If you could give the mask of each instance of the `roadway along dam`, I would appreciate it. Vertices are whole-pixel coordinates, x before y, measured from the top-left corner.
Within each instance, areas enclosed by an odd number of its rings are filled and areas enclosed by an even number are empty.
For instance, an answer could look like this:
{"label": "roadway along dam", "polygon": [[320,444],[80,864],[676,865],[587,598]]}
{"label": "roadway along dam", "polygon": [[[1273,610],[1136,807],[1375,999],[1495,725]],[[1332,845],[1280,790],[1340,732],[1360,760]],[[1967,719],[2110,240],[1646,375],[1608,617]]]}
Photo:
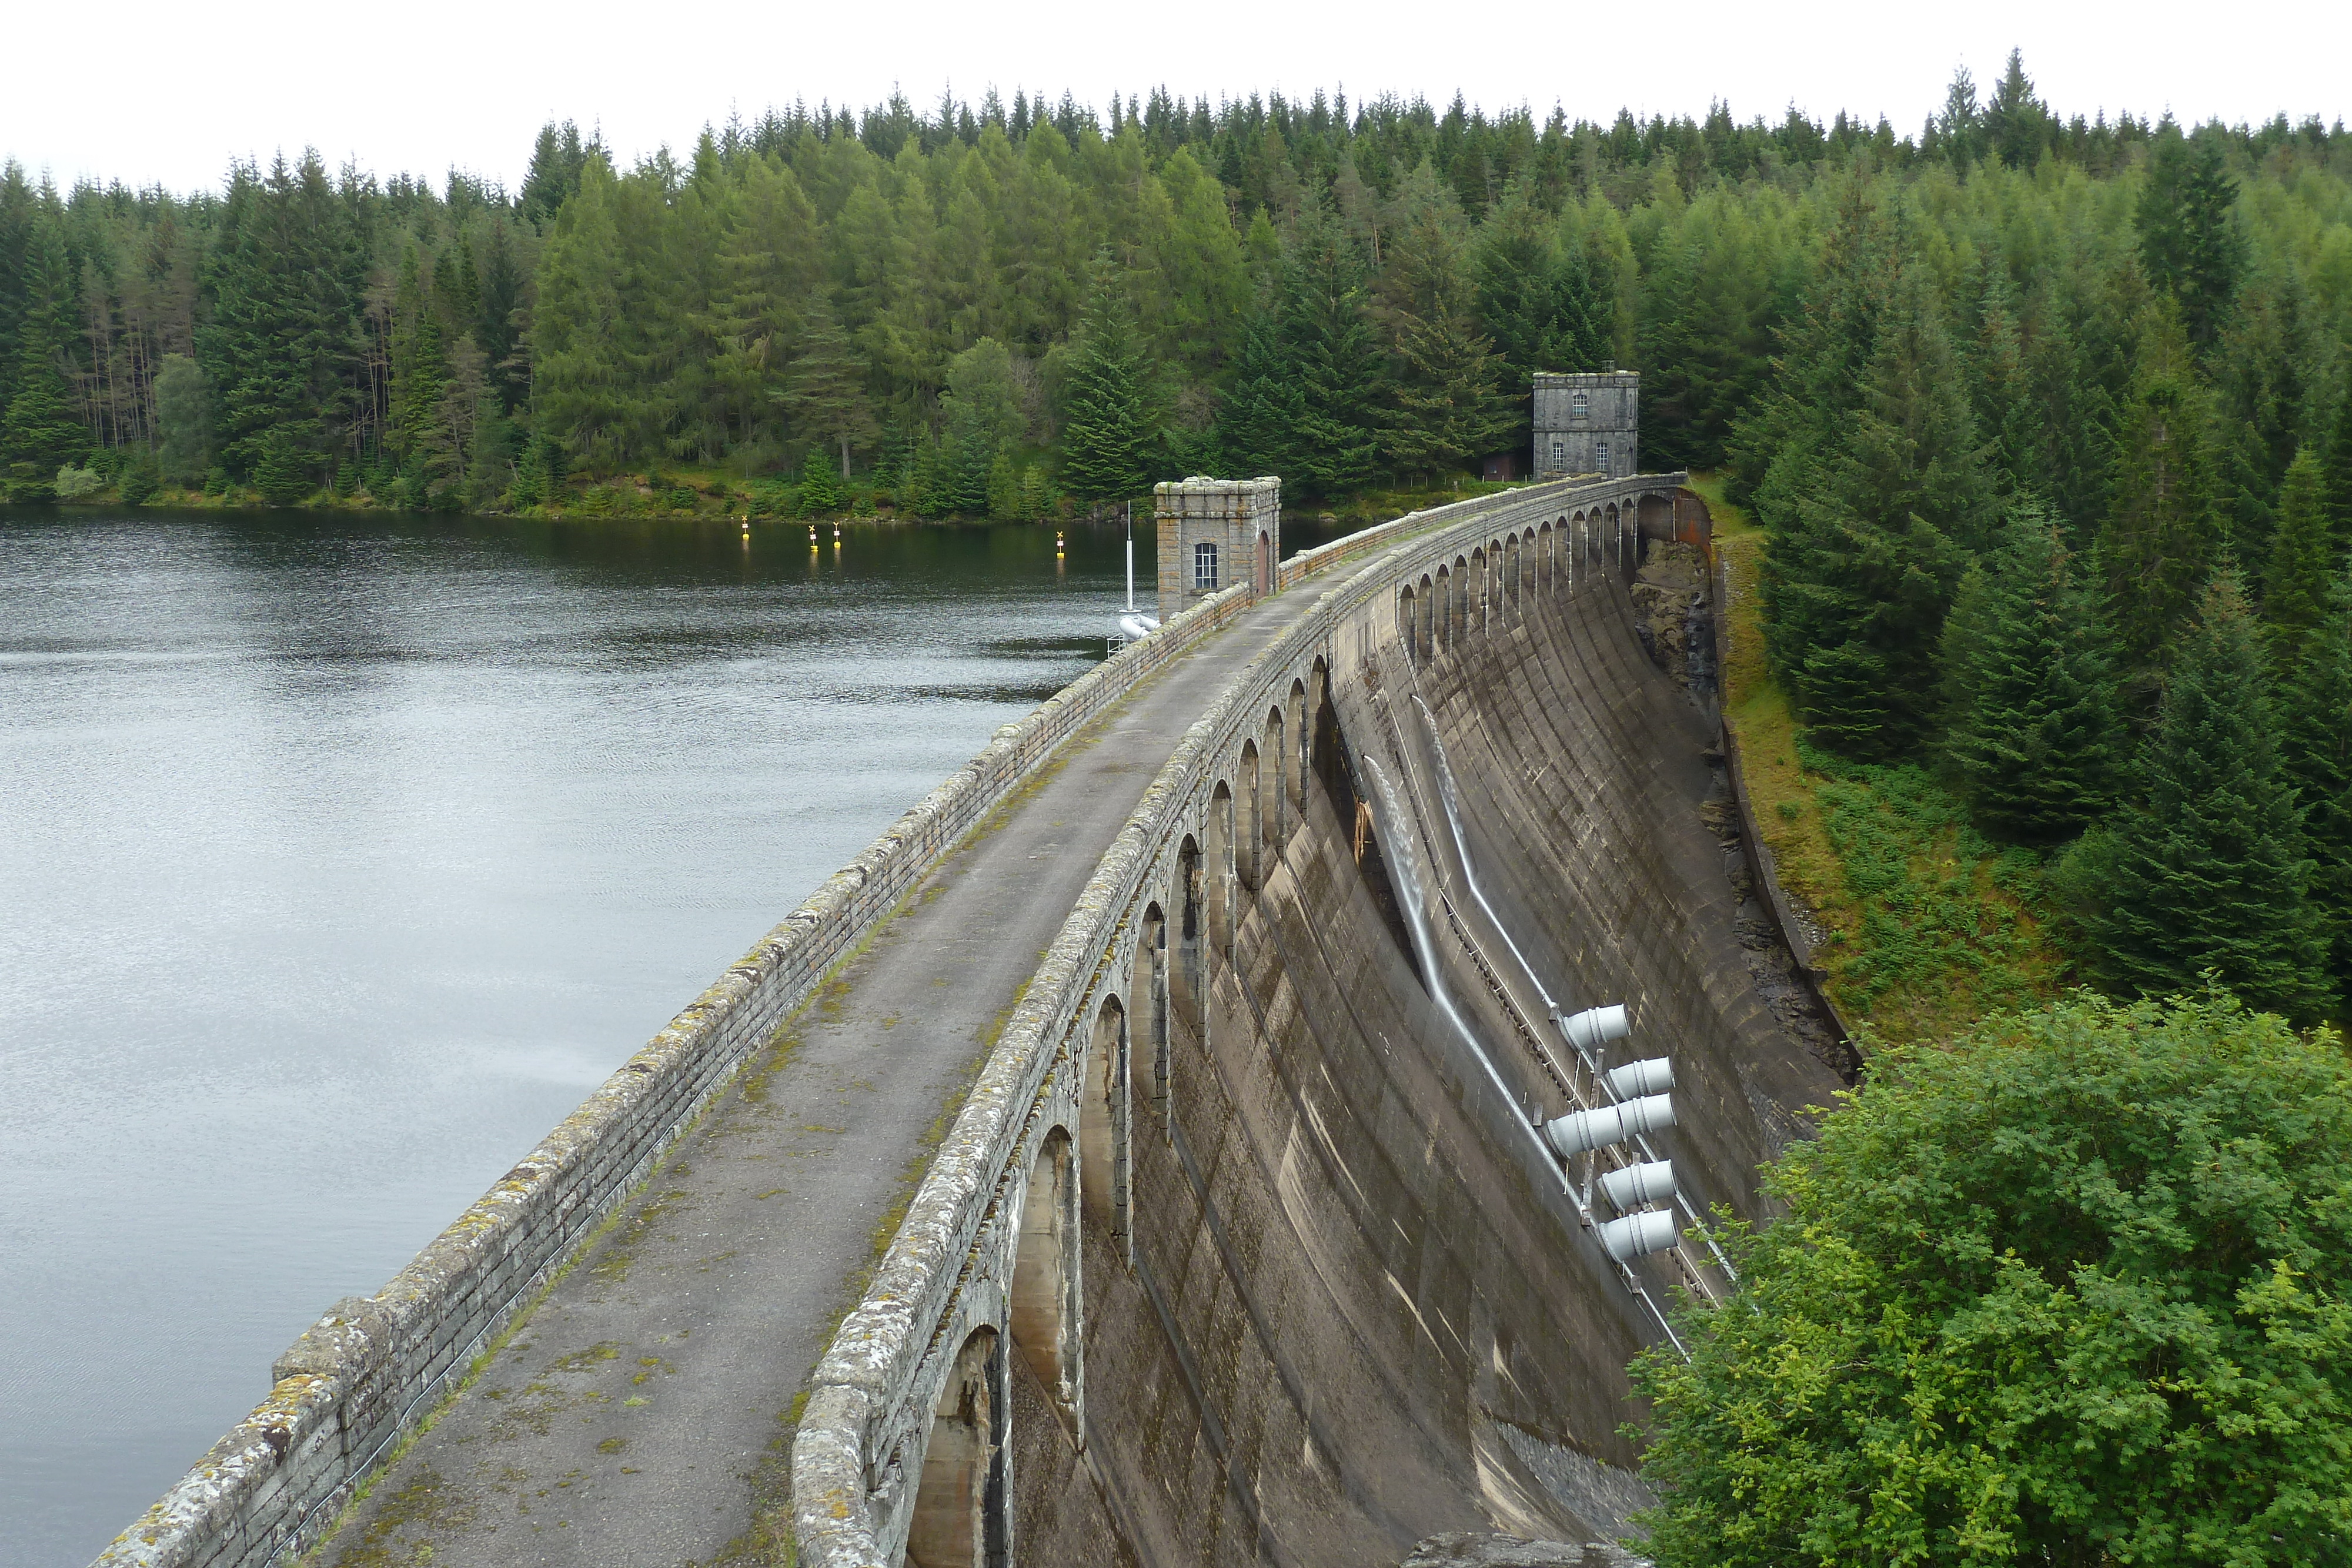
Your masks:
{"label": "roadway along dam", "polygon": [[1754,1173],[1840,1082],[1750,894],[1706,695],[1703,509],[1672,476],[1538,486],[1406,518],[1255,571],[1119,653],[995,741],[755,948],[387,1288],[339,1304],[277,1364],[270,1397],[100,1558],[101,1563],[612,1564],[1397,1563],[1429,1534],[1485,1529],[1570,1542],[1613,1536],[1642,1501],[1626,1361],[1664,1337],[1675,1292],[1718,1294],[1727,1275],[1700,1219],[1716,1204],[1760,1218]]}

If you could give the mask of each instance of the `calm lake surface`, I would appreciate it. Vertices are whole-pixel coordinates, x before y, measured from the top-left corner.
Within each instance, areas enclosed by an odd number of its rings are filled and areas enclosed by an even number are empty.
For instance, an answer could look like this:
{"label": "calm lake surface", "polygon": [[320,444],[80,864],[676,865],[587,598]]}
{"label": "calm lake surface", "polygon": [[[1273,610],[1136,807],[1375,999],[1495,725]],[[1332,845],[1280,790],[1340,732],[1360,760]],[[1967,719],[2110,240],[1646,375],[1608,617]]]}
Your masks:
{"label": "calm lake surface", "polygon": [[[16,1568],[79,1568],[267,1393],[270,1361],[335,1299],[374,1291],[757,937],[1005,724],[1099,661],[1121,597],[1121,533],[1075,528],[1059,565],[1051,528],[853,527],[812,552],[803,528],[715,525],[79,511],[0,513],[0,1559]],[[1137,555],[1150,583],[1151,536],[1139,525]]]}

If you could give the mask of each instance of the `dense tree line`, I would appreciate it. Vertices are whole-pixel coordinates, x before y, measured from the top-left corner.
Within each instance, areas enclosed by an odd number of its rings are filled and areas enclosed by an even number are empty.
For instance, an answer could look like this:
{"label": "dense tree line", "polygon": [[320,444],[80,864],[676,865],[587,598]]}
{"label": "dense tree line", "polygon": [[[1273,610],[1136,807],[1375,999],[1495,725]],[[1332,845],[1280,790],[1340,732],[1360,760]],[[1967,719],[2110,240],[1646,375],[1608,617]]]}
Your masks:
{"label": "dense tree line", "polygon": [[1935,758],[1992,833],[2069,851],[2056,876],[2087,959],[2116,988],[2150,990],[2216,967],[2252,998],[2304,1017],[2341,1004],[2352,947],[2344,564],[2352,529],[2352,150],[2341,128],[2061,120],[2013,60],[1987,99],[1964,76],[1917,136],[1839,120],[1580,121],[1386,99],[1112,100],[1105,115],[1064,98],[776,111],[625,169],[568,125],[542,131],[520,192],[328,172],[314,156],[235,170],[217,194],[50,188],[0,168],[0,456],[12,496],[200,485],[295,503],[324,488],[406,506],[571,505],[564,476],[728,469],[809,510],[888,498],[905,510],[1017,517],[1137,495],[1155,478],[1198,471],[1275,473],[1307,498],[1450,474],[1523,444],[1532,371],[1617,363],[1644,373],[1644,454],[1654,466],[1723,467],[1773,536],[1766,584],[1771,655],[1816,743],[1861,759]]}
{"label": "dense tree line", "polygon": [[[331,488],[405,505],[534,505],[572,468],[600,475],[682,465],[801,476],[803,500],[843,501],[850,476],[918,510],[1023,516],[1199,468],[1276,472],[1305,496],[1451,473],[1525,441],[1526,379],[1534,369],[1621,364],[1646,371],[1647,449],[1659,462],[1714,465],[1765,389],[1780,330],[1872,229],[1845,206],[1940,234],[1928,283],[1951,323],[1918,348],[1960,345],[1991,309],[2036,397],[2095,397],[2053,437],[2011,400],[2017,441],[2042,440],[2068,516],[2103,499],[2105,425],[2126,394],[2137,299],[2100,282],[2118,220],[2166,138],[2143,120],[2061,121],[2015,68],[1981,107],[1965,82],[1917,136],[1837,120],[1589,121],[1381,99],[1111,99],[1105,113],[1065,97],[777,110],[625,169],[569,125],[547,129],[515,193],[457,174],[442,187],[326,170],[313,155],[233,170],[224,191],[189,196],[88,184],[62,193],[0,168],[0,455],[19,499],[67,486],[254,487],[280,501]],[[2257,130],[2203,127],[2193,144],[2264,193],[2252,228],[2328,220],[2341,187],[2342,133],[2278,121]],[[2296,264],[2299,294],[2264,317],[2303,355],[2292,387],[2263,368],[2270,339],[2230,348],[2232,397],[2260,405],[2265,486],[2276,487],[2277,412],[2326,382],[2336,273]],[[2067,252],[2008,256],[2009,288],[1959,298],[1986,250],[2055,242]],[[2190,289],[2182,327],[2200,353],[2238,318]],[[2062,308],[2082,372],[2053,381],[2045,323]],[[1134,362],[1109,378],[1075,375],[1092,334]],[[2201,279],[2218,264],[2191,247],[2150,261]],[[2056,307],[2032,284],[2045,260],[2067,265]],[[1116,461],[1087,447],[1103,431],[1127,432]]]}
{"label": "dense tree line", "polygon": [[1945,769],[1991,835],[2060,851],[2053,879],[2085,971],[2120,994],[2163,994],[2213,970],[2247,998],[2301,1020],[2339,1013],[2352,987],[2352,628],[2346,570],[2352,528],[2352,193],[2318,143],[2281,144],[2257,162],[2212,127],[2190,135],[2166,121],[2128,177],[2104,181],[2057,162],[1904,172],[1861,159],[1820,181],[1795,209],[1803,273],[1761,391],[1732,415],[1727,440],[1735,486],[1772,535],[1765,575],[1769,649],[1815,745],[1865,761],[1930,760]]}

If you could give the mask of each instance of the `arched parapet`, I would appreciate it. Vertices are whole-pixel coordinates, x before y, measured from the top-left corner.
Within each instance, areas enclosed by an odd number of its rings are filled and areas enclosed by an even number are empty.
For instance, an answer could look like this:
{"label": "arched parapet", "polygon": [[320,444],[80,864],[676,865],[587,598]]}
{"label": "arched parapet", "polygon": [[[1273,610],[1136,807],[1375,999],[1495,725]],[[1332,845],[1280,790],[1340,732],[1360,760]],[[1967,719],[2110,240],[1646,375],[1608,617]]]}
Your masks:
{"label": "arched parapet", "polygon": [[[1320,547],[1321,561],[1353,565],[1203,709],[1103,857],[998,1038],[872,1280],[820,1363],[795,1439],[793,1485],[799,1561],[812,1568],[887,1568],[908,1551],[934,1450],[953,1476],[1010,1490],[1001,1429],[976,1470],[982,1394],[999,1401],[1015,1373],[1038,1379],[1075,1442],[1085,1429],[1084,1297],[1076,1281],[1081,1228],[1108,1227],[1123,1263],[1128,1232],[1150,1222],[1151,1195],[1127,1191],[1139,1140],[1168,1137],[1186,1093],[1170,1069],[1171,1030],[1205,1029],[1202,1000],[1216,938],[1229,940],[1240,909],[1212,912],[1212,879],[1233,876],[1236,831],[1254,827],[1250,876],[1261,888],[1325,752],[1331,676],[1393,638],[1423,663],[1439,648],[1465,650],[1546,584],[1580,580],[1577,556],[1592,565],[1649,497],[1673,497],[1679,475],[1537,486],[1399,520],[1379,541]],[[1283,561],[1276,579],[1287,590],[1313,566]],[[1257,802],[1255,818],[1231,816],[1245,795]],[[960,1551],[971,1530],[941,1537]],[[1020,1561],[1008,1537],[1000,1560]],[[978,1529],[992,1529],[984,1495]]]}

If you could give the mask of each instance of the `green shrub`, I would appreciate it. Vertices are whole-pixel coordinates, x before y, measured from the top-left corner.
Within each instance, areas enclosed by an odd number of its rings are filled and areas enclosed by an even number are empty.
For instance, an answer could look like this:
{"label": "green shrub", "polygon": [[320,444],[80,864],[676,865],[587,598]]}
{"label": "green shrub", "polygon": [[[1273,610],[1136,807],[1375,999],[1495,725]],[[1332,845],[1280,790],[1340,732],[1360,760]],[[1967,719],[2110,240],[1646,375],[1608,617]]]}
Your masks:
{"label": "green shrub", "polygon": [[1639,1386],[1656,1403],[1643,1477],[1661,1491],[1649,1551],[1664,1568],[1747,1568],[1795,1563],[2342,1563],[2352,1531],[2352,1074],[2331,1030],[2305,1036],[2217,992],[2125,1007],[2084,992],[2041,1010],[1996,1016],[1950,1049],[1888,1050],[1874,1058],[1873,1080],[1766,1171],[1786,1215],[1759,1235],[1731,1228],[1741,1281],[1730,1303],[1684,1314],[1688,1361],[1654,1351],[1636,1365]]}

